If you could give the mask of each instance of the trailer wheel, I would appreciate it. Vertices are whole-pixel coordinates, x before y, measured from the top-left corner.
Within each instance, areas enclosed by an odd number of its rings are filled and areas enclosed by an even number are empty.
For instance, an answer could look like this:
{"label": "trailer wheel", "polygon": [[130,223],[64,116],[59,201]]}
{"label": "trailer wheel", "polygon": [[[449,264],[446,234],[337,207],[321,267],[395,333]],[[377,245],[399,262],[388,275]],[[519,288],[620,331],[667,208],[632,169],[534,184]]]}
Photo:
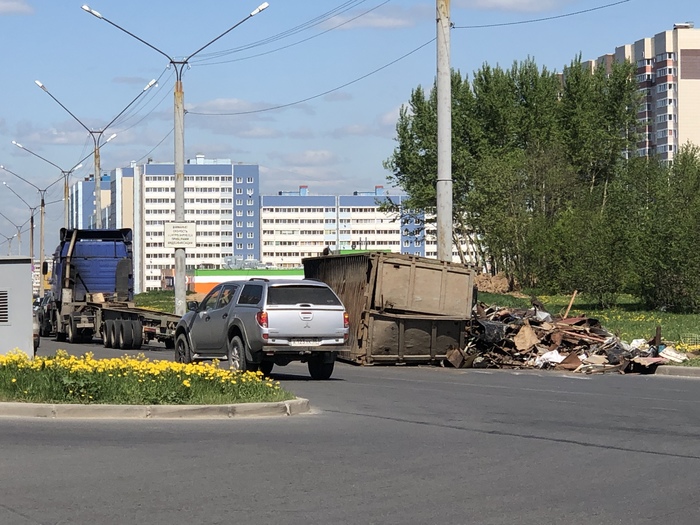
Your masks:
{"label": "trailer wheel", "polygon": [[175,361],[181,363],[187,364],[192,362],[192,356],[190,348],[185,334],[181,333],[177,338],[175,345]]}
{"label": "trailer wheel", "polygon": [[69,320],[66,326],[66,336],[67,342],[73,344],[78,343],[80,338],[77,336],[73,318],[69,318]]}
{"label": "trailer wheel", "polygon": [[115,323],[115,329],[117,332],[118,347],[123,350],[130,349],[133,343],[133,335],[132,328],[130,320],[116,320]]}
{"label": "trailer wheel", "polygon": [[308,362],[308,369],[311,377],[315,380],[327,380],[331,377],[334,367],[334,361],[329,362],[325,362],[320,358],[316,357],[312,357]]}
{"label": "trailer wheel", "polygon": [[247,363],[245,350],[245,346],[242,340],[239,336],[234,336],[228,341],[227,356],[227,362],[229,370],[237,370],[243,372],[247,371]]}
{"label": "trailer wheel", "polygon": [[115,329],[114,324],[114,320],[106,320],[104,324],[103,333],[103,344],[105,348],[112,348],[114,345],[114,335]]}
{"label": "trailer wheel", "polygon": [[141,348],[143,343],[143,326],[141,320],[131,320],[131,328],[133,339],[132,344],[132,348],[137,350]]}

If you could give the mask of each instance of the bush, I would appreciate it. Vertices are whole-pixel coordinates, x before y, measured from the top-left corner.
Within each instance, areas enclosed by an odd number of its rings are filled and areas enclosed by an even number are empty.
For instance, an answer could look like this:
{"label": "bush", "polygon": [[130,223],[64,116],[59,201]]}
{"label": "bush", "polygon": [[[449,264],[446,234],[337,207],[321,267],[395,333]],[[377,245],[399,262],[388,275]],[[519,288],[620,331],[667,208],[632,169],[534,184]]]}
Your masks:
{"label": "bush", "polygon": [[140,353],[136,358],[127,356],[109,359],[94,359],[92,352],[79,357],[69,355],[60,349],[55,356],[30,358],[21,351],[13,351],[6,355],[0,355],[0,400],[51,403],[152,405],[169,404],[200,404],[205,405],[256,402],[271,402],[293,399],[294,395],[282,389],[278,383],[264,377],[261,372],[239,372],[219,368],[217,362],[210,364],[183,364],[161,360],[151,361]]}

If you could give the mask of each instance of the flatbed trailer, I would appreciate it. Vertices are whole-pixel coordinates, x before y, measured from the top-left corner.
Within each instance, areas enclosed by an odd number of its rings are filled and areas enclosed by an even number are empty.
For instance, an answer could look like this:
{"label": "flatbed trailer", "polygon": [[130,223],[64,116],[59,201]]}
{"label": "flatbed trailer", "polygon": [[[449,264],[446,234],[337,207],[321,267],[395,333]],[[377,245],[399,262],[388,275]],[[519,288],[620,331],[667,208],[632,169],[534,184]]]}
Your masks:
{"label": "flatbed trailer", "polygon": [[[134,302],[132,240],[131,229],[77,229],[71,230],[63,228],[60,232],[60,242],[54,253],[51,296],[45,317],[50,321],[42,328],[47,332],[55,334],[57,340],[73,343],[91,342],[96,338],[101,338],[105,347],[127,349],[138,349],[144,344],[155,340],[164,343],[167,348],[174,348],[174,333],[181,316],[137,307]],[[45,265],[41,272],[46,276],[48,269]]]}
{"label": "flatbed trailer", "polygon": [[95,337],[101,338],[106,348],[139,349],[144,344],[148,344],[154,341],[162,342],[168,348],[174,348],[175,330],[180,317],[174,314],[137,307],[131,302],[89,302],[84,302],[64,304],[62,318],[55,323],[59,326],[65,327],[63,331],[56,332],[57,338],[73,343],[92,342]]}

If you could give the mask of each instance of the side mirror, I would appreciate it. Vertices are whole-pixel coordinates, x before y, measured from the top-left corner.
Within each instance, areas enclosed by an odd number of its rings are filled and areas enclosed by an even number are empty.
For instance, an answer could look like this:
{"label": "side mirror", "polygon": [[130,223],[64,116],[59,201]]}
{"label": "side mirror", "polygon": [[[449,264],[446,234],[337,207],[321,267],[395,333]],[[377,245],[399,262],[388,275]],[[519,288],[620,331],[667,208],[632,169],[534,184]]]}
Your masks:
{"label": "side mirror", "polygon": [[44,261],[42,265],[42,270],[41,268],[42,274],[43,275],[47,275],[48,273],[48,262],[46,261]]}
{"label": "side mirror", "polygon": [[199,302],[197,301],[192,300],[187,302],[187,306],[188,310],[192,311],[196,311],[199,305]]}

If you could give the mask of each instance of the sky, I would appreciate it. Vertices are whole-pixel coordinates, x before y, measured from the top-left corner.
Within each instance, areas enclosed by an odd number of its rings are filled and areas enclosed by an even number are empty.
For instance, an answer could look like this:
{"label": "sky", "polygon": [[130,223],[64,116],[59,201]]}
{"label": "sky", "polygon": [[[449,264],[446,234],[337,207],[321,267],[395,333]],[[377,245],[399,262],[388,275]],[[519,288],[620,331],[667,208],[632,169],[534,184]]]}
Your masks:
{"label": "sky", "polygon": [[[175,63],[195,53],[182,75],[185,106],[185,159],[198,155],[260,165],[261,194],[274,194],[307,185],[311,194],[346,194],[383,185],[394,193],[382,164],[396,148],[395,127],[399,111],[418,85],[429,91],[436,77],[436,0],[270,0],[268,8],[240,24],[204,49],[197,51],[246,17],[259,5],[259,0],[150,0],[87,0],[89,7],[104,16],[102,20],[81,9],[82,3],[65,0],[0,0],[0,67],[0,164],[46,192],[46,254],[53,252],[63,220],[63,171],[83,163],[70,177],[71,183],[93,174],[93,137],[104,140],[117,134],[100,148],[103,173],[135,162],[173,162],[173,148]],[[662,4],[649,0],[451,0],[450,65],[468,78],[485,63],[506,67],[529,58],[550,70],[560,71],[579,54],[586,61],[614,51],[616,47],[672,29],[674,23],[698,20],[698,0],[676,0]],[[28,223],[31,208],[40,203],[37,189],[0,168],[0,247],[0,255],[29,254]],[[16,239],[8,240],[18,229],[23,232],[21,248]],[[143,91],[153,78],[158,84]],[[34,83],[39,80],[47,93]]]}

